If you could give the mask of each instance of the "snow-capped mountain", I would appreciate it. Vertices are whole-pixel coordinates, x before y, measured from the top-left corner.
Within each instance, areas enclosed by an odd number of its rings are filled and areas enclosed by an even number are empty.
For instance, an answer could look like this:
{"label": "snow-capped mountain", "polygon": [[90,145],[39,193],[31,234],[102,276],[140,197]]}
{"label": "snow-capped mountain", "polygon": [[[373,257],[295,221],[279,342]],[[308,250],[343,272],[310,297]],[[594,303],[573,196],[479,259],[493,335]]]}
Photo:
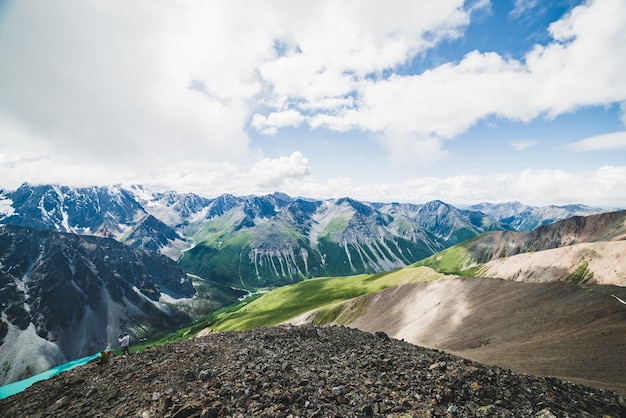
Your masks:
{"label": "snow-capped mountain", "polygon": [[180,254],[180,249],[190,246],[174,229],[152,216],[142,207],[134,193],[119,186],[74,188],[66,186],[48,185],[35,186],[25,183],[13,192],[0,192],[0,223],[9,225],[24,226],[45,230],[113,238],[134,247],[158,251],[175,258]]}

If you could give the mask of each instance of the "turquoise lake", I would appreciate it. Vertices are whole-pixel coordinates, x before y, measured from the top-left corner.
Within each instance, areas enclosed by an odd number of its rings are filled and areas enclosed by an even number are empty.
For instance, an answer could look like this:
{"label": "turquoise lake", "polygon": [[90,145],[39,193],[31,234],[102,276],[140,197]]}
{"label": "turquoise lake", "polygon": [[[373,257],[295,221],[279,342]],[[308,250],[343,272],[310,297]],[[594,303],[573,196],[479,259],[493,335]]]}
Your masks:
{"label": "turquoise lake", "polygon": [[4,386],[0,386],[0,399],[1,399],[11,396],[24,390],[36,382],[48,379],[63,372],[85,364],[94,359],[100,356],[99,351],[98,353],[85,357],[77,359],[71,361],[54,367],[46,371],[30,377],[26,379],[11,383]]}

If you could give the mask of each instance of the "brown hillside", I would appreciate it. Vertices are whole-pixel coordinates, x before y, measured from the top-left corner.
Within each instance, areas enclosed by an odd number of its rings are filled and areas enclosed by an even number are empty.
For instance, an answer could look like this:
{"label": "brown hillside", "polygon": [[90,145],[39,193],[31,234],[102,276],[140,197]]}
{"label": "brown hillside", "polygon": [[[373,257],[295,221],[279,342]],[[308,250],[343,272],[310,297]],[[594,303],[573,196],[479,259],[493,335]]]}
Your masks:
{"label": "brown hillside", "polygon": [[582,285],[561,282],[545,283],[529,283],[483,278],[450,278],[438,281],[414,283],[354,299],[345,305],[344,316],[337,319],[338,324],[358,310],[361,316],[345,324],[368,332],[383,331],[391,336],[414,344],[443,350],[470,359],[511,369],[519,373],[551,376],[626,393],[626,306],[618,302],[611,294],[626,299],[626,289],[614,286]]}
{"label": "brown hillside", "polygon": [[604,241],[600,242],[583,243],[547,250],[519,254],[490,261],[485,264],[475,274],[482,277],[495,277],[510,280],[533,282],[567,281],[576,283],[605,284],[620,286],[626,286],[626,241]]}

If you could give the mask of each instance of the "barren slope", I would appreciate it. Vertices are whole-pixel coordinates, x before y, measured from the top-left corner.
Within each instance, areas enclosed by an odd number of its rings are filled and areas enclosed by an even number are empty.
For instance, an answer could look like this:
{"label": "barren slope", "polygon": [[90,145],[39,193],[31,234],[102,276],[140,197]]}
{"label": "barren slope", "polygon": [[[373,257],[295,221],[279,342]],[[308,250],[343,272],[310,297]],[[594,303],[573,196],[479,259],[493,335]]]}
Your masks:
{"label": "barren slope", "polygon": [[[415,344],[439,349],[488,364],[494,364],[521,373],[553,376],[626,393],[626,362],[623,357],[626,347],[626,307],[610,295],[615,294],[626,300],[626,289],[607,285],[578,285],[564,282],[542,283],[530,283],[484,278],[451,278],[432,282],[414,283],[354,299],[347,303],[337,322],[369,332],[383,331],[391,336]],[[346,322],[346,317],[357,318]]]}
{"label": "barren slope", "polygon": [[525,253],[490,261],[484,265],[478,270],[477,275],[485,277],[496,277],[511,280],[534,282],[569,281],[626,286],[626,241],[601,241],[603,242],[584,243],[548,250]]}

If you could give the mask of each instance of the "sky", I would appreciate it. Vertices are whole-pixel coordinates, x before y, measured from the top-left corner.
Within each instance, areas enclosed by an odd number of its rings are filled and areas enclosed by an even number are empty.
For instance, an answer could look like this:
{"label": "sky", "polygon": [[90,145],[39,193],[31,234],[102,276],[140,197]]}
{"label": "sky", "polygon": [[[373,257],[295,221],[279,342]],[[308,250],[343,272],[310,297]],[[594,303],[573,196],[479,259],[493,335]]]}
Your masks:
{"label": "sky", "polygon": [[294,197],[330,198],[349,197],[365,201],[423,203],[437,199],[456,205],[518,201],[532,205],[581,203],[605,207],[626,208],[626,0],[468,0],[314,0],[215,0],[0,0],[0,190],[14,190],[23,183],[80,186],[141,184],[153,189],[197,193],[206,197],[284,192]]}

